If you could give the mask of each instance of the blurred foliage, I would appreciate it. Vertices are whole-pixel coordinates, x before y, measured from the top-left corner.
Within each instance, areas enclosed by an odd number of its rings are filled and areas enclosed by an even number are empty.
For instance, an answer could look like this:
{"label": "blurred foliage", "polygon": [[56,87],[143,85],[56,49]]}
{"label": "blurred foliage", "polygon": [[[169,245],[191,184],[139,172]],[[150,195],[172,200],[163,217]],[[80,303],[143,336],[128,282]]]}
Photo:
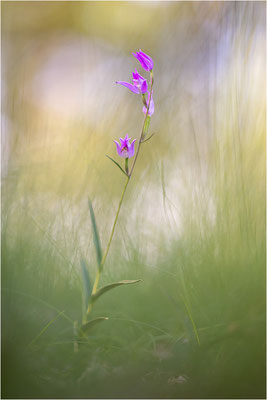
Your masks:
{"label": "blurred foliage", "polygon": [[[266,100],[265,53],[265,2],[2,2],[2,361],[2,398],[265,398],[265,136]],[[108,316],[109,320],[95,326],[87,343],[81,344],[78,352],[74,351],[74,321],[81,321],[82,288],[80,258],[85,257],[93,278],[97,267],[87,198],[92,199],[102,246],[106,245],[125,178],[104,154],[118,160],[113,140],[128,133],[131,138],[139,137],[143,119],[141,98],[114,84],[116,80],[128,80],[137,63],[130,53],[140,48],[151,55],[155,63],[155,114],[151,120],[152,139],[144,144],[123,204],[101,285],[128,279],[143,279],[140,284],[117,288],[99,299],[92,317]]]}

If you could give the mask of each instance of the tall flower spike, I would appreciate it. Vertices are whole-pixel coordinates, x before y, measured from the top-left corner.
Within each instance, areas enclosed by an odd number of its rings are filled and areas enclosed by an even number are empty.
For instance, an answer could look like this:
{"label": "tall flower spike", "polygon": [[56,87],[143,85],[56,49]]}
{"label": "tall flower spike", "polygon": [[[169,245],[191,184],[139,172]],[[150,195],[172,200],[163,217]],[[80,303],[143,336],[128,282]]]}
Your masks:
{"label": "tall flower spike", "polygon": [[121,144],[118,141],[114,140],[115,143],[117,147],[117,152],[120,157],[125,158],[130,158],[134,156],[134,147],[136,139],[134,139],[130,145],[129,141],[132,139],[128,137],[128,133],[123,140],[123,138],[120,138]]}
{"label": "tall flower spike", "polygon": [[[151,116],[154,112],[154,105],[153,94],[153,90],[152,92],[151,101],[150,98],[150,92],[148,92],[148,100],[146,102],[146,106],[143,106],[143,113],[146,114],[148,105],[149,104],[149,108],[148,115]],[[150,105],[149,102],[149,100],[150,101]]]}
{"label": "tall flower spike", "polygon": [[148,89],[147,80],[140,75],[136,69],[135,68],[135,72],[132,73],[133,79],[133,84],[123,81],[117,81],[116,83],[124,86],[131,90],[134,93],[138,94],[142,94],[146,93]]}
{"label": "tall flower spike", "polygon": [[147,71],[151,71],[153,69],[154,63],[151,57],[149,56],[145,53],[140,50],[138,51],[140,52],[132,53],[135,58],[139,61],[142,67],[143,68]]}

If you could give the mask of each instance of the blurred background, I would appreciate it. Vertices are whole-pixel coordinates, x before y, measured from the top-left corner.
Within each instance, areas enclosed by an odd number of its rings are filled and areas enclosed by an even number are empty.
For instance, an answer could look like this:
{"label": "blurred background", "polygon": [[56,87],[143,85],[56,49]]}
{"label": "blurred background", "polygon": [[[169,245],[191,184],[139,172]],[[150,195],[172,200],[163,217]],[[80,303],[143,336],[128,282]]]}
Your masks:
{"label": "blurred background", "polygon": [[[1,2],[2,24],[2,385],[2,398],[265,398],[265,226],[266,6],[263,2],[27,2]],[[106,154],[120,162],[113,140],[128,135],[132,138],[139,138],[143,118],[141,97],[114,83],[118,80],[130,81],[133,68],[146,75],[132,54],[140,48],[154,59],[154,91],[155,111],[149,128],[154,137],[142,146],[136,167],[126,194],[110,251],[101,280],[100,286],[121,279],[143,279],[140,284],[114,290],[102,297],[94,308],[94,316],[108,316],[110,320],[94,328],[88,342],[76,354],[73,350],[73,322],[81,320],[81,292],[80,259],[85,256],[92,281],[97,269],[87,197],[92,199],[103,249],[107,243],[125,179]]]}

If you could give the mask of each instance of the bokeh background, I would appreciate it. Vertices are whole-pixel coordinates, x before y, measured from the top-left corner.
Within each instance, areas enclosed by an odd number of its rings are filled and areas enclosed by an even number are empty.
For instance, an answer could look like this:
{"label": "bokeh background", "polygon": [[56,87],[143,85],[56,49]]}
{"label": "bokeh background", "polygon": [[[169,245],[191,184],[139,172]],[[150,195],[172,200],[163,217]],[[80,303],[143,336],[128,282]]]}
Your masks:
{"label": "bokeh background", "polygon": [[[265,398],[265,195],[266,39],[265,2],[167,2],[1,2],[2,24],[2,398]],[[115,84],[116,80],[129,80],[135,67],[142,73],[140,65],[131,53],[141,48],[153,58],[155,112],[151,121],[152,139],[143,145],[122,208],[114,238],[101,280],[101,285],[122,279],[143,279],[140,284],[116,289],[103,296],[95,306],[94,316],[108,316],[109,320],[94,328],[88,342],[74,353],[73,321],[81,321],[81,283],[80,258],[86,257],[91,278],[96,274],[96,260],[87,198],[92,198],[102,245],[106,246],[124,182],[124,175],[105,157],[105,153],[119,161],[113,140],[125,135],[138,138],[143,120],[141,97]]]}

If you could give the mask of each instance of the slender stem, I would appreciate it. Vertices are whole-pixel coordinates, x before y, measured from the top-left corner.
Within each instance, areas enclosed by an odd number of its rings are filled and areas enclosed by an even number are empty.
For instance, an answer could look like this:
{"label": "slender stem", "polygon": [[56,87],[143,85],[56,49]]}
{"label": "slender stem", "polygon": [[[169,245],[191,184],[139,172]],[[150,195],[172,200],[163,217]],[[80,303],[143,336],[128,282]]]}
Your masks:
{"label": "slender stem", "polygon": [[108,244],[105,252],[101,262],[100,271],[101,272],[105,263],[109,250],[112,240],[117,222],[120,210],[125,193],[130,179],[128,176],[124,187],[122,193],[120,200],[115,218],[112,229]]}
{"label": "slender stem", "polygon": [[146,113],[142,128],[137,148],[135,157],[129,174],[129,177],[131,177],[136,161],[139,153],[141,144],[142,142],[144,130],[147,119],[150,106],[151,99],[152,95],[153,79],[153,71],[151,71],[150,76],[150,95]]}
{"label": "slender stem", "polygon": [[[97,271],[92,291],[92,296],[96,293],[99,282],[100,276],[107,257],[110,248],[114,233],[118,218],[122,203],[125,194],[130,178],[128,175],[125,185],[123,189],[118,207],[113,225],[110,237],[104,254],[102,258],[101,264]],[[87,313],[87,317],[90,312],[91,312],[92,308],[92,303],[90,302],[88,306]]]}
{"label": "slender stem", "polygon": [[100,277],[100,269],[97,270],[95,281],[94,284],[92,291],[92,294],[96,294],[94,293],[96,292]]}
{"label": "slender stem", "polygon": [[[137,148],[135,157],[130,171],[128,175],[123,189],[118,207],[113,225],[110,237],[104,254],[102,258],[101,264],[97,271],[92,291],[92,295],[96,293],[98,286],[100,278],[101,273],[107,257],[110,248],[118,218],[121,207],[127,187],[129,183],[135,164],[139,153],[144,133],[144,130],[147,119],[152,95],[153,79],[153,70],[150,73],[150,96],[145,117],[144,120]],[[88,306],[86,318],[87,318],[92,309],[92,303],[90,302]],[[127,163],[127,169],[128,167],[128,161]]]}
{"label": "slender stem", "polygon": [[127,176],[129,171],[128,168],[128,160],[130,159],[126,158],[125,161],[125,169]]}
{"label": "slender stem", "polygon": [[[95,293],[97,289],[100,277],[100,267],[97,271],[95,281],[94,280],[94,285],[92,290],[92,294],[96,294]],[[91,311],[92,309],[92,302],[89,302],[87,310],[87,313],[85,317],[83,322],[85,323],[87,319],[87,317]]]}

